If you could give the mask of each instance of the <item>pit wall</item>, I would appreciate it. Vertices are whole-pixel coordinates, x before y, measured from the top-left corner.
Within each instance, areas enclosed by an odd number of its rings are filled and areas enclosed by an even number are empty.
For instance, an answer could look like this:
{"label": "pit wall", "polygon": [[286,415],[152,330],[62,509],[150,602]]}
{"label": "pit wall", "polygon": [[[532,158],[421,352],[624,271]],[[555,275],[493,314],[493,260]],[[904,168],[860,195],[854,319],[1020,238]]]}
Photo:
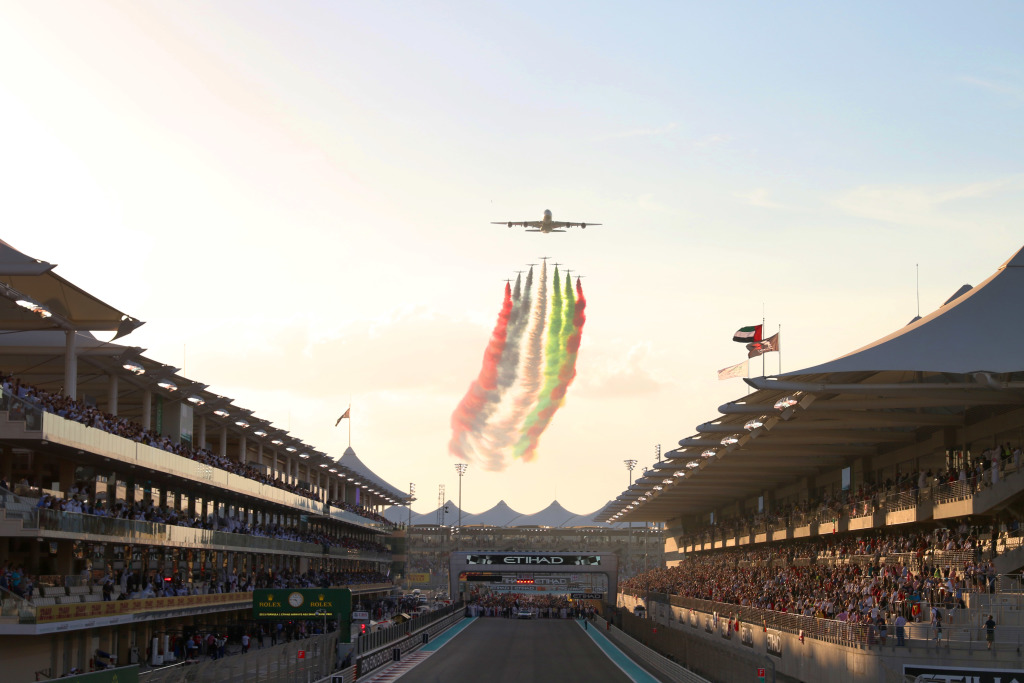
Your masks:
{"label": "pit wall", "polygon": [[[738,631],[729,628],[729,613],[716,615],[694,610],[693,619],[690,610],[619,593],[617,599],[622,627],[630,635],[663,654],[670,655],[682,665],[717,683],[745,680],[757,680],[757,669],[764,667],[769,682],[773,666],[777,683],[862,683],[866,682],[887,683],[905,680],[899,676],[905,665],[962,668],[981,676],[978,680],[990,680],[984,674],[985,669],[1018,672],[1017,680],[1024,681],[1024,661],[1012,649],[996,652],[986,651],[983,644],[972,650],[921,645],[897,648],[893,637],[889,638],[886,646],[846,646],[808,638],[801,639],[798,635],[743,622]],[[633,617],[633,609],[639,605],[645,606],[647,614],[645,620]],[[769,655],[769,643],[776,654]]]}

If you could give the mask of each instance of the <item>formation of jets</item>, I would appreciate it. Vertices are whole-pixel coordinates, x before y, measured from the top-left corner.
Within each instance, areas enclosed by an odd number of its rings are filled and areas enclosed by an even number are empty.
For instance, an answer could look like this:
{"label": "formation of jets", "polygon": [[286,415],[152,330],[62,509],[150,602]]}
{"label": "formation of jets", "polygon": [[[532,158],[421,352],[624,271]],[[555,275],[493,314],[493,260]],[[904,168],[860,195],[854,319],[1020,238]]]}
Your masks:
{"label": "formation of jets", "polygon": [[539,221],[506,221],[492,222],[492,224],[505,225],[509,228],[516,226],[526,228],[528,232],[552,233],[553,232],[566,232],[566,228],[579,227],[584,230],[588,225],[602,225],[598,223],[553,221],[551,210],[545,210],[543,214],[543,219]]}

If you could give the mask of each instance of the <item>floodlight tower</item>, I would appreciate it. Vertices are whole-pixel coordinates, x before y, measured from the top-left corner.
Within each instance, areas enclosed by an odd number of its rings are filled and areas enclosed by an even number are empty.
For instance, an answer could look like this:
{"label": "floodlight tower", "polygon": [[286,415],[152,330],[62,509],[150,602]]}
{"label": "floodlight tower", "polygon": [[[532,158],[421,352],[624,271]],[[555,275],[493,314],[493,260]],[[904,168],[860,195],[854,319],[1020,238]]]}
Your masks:
{"label": "floodlight tower", "polygon": [[[459,492],[458,505],[459,509],[458,518],[458,525],[457,534],[461,533],[461,520],[462,512],[461,497],[462,479],[468,467],[468,463],[456,463],[455,468],[459,477]],[[459,538],[458,535],[456,537],[456,548],[459,548]]]}
{"label": "floodlight tower", "polygon": [[[408,511],[408,521],[407,528],[411,528],[411,504],[415,499],[414,495],[415,493],[415,483],[410,482],[409,486]],[[408,530],[407,532],[407,539],[408,537]]]}
{"label": "floodlight tower", "polygon": [[[635,459],[627,459],[623,461],[628,471],[629,479],[629,486],[632,487],[632,472],[639,461]],[[629,524],[627,536],[627,558],[631,559],[632,531],[632,520]]]}

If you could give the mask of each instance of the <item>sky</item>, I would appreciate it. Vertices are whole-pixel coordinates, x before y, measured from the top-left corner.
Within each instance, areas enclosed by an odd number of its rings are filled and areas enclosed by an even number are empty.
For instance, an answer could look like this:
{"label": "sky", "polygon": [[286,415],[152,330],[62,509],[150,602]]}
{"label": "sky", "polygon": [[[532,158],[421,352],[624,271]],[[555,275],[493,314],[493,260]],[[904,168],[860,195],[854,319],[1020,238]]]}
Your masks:
{"label": "sky", "polygon": [[[146,324],[125,340],[331,455],[341,456],[349,433],[334,421],[351,404],[352,446],[363,461],[400,491],[416,484],[416,513],[435,509],[440,484],[457,501],[459,480],[448,447],[451,414],[475,378],[502,303],[505,279],[545,254],[582,274],[588,309],[574,381],[530,462],[515,461],[502,473],[472,465],[461,482],[463,509],[480,513],[501,500],[528,514],[556,499],[574,513],[594,512],[628,486],[625,458],[653,465],[657,445],[667,451],[747,390],[741,380],[717,381],[716,371],[745,358],[732,332],[765,319],[768,332],[781,330],[783,352],[766,356],[765,372],[794,371],[846,353],[905,325],[916,314],[918,273],[921,313],[931,312],[963,284],[978,284],[1024,244],[1024,7],[1017,3],[917,3],[480,2],[0,2],[0,238],[33,257],[58,264],[57,273]],[[563,234],[529,234],[489,222],[538,220],[545,208],[557,219],[604,224]]]}

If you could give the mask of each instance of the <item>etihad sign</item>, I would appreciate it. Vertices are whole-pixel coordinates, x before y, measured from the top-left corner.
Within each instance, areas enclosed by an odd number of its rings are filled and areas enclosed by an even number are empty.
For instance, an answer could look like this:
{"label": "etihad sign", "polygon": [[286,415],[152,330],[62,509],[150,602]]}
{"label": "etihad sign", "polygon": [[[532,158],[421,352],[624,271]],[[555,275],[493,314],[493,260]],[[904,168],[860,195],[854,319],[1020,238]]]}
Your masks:
{"label": "etihad sign", "polygon": [[536,565],[557,566],[561,565],[574,566],[596,566],[601,564],[601,556],[553,555],[475,555],[471,554],[466,556],[466,565]]}

